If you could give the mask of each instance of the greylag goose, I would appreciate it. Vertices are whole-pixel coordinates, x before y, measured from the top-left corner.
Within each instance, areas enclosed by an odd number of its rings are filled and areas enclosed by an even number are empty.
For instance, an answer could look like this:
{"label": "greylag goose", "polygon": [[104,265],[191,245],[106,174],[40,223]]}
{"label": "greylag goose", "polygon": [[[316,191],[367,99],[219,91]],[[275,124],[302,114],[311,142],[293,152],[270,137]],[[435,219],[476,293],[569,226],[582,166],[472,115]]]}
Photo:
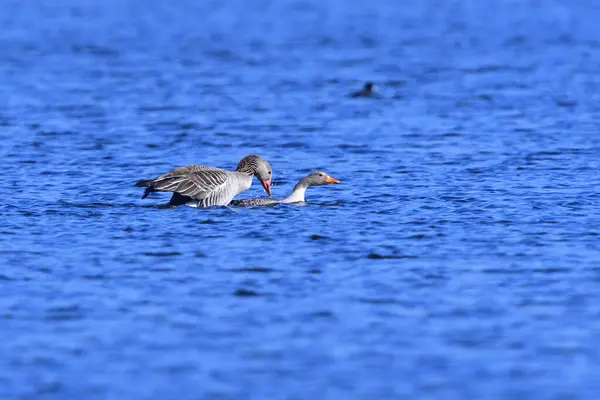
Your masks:
{"label": "greylag goose", "polygon": [[375,87],[374,83],[370,82],[367,82],[361,90],[351,93],[350,96],[355,98],[360,97],[367,97],[376,98],[380,96],[374,91]]}
{"label": "greylag goose", "polygon": [[254,206],[273,205],[283,203],[294,203],[305,202],[305,193],[307,189],[312,186],[319,186],[331,184],[339,184],[340,181],[331,177],[324,172],[317,171],[319,172],[314,172],[302,179],[297,183],[292,192],[287,198],[280,200],[268,198],[255,198],[240,200],[233,200],[229,205],[240,206]]}
{"label": "greylag goose", "polygon": [[142,199],[146,198],[151,192],[174,192],[169,204],[174,205],[190,204],[199,207],[207,207],[216,205],[227,206],[234,197],[251,187],[253,176],[256,176],[269,196],[271,195],[271,188],[272,168],[266,160],[256,155],[248,155],[240,161],[235,171],[229,171],[217,168],[197,165],[182,167],[150,180],[139,180],[135,186],[146,186]]}

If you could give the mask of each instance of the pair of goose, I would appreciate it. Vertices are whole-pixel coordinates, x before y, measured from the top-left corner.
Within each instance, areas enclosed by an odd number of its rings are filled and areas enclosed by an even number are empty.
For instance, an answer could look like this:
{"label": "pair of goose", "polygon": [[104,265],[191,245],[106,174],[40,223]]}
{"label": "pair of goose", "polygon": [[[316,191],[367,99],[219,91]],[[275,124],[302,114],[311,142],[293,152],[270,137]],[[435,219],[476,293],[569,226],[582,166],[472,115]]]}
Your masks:
{"label": "pair of goose", "polygon": [[305,202],[305,192],[307,187],[341,183],[323,172],[315,172],[300,180],[289,197],[281,200],[269,198],[257,198],[242,200],[232,200],[236,196],[250,188],[254,175],[258,179],[269,196],[272,194],[271,189],[272,169],[267,161],[256,155],[250,155],[243,158],[234,172],[212,167],[195,165],[178,168],[154,179],[137,181],[136,186],[146,187],[142,199],[146,198],[151,192],[172,192],[173,194],[169,204],[176,206],[186,204],[202,207],[235,205],[240,206],[251,206],[272,205],[282,203],[290,203]]}

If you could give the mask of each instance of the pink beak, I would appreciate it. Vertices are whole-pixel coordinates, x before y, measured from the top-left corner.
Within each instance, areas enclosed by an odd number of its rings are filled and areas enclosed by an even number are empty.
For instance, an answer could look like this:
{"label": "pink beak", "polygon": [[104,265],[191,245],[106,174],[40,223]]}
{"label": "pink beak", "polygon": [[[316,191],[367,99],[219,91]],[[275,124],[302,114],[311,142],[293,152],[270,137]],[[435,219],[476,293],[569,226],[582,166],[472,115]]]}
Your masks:
{"label": "pink beak", "polygon": [[264,189],[270,197],[271,195],[271,179],[267,179],[269,180],[262,181],[261,183]]}

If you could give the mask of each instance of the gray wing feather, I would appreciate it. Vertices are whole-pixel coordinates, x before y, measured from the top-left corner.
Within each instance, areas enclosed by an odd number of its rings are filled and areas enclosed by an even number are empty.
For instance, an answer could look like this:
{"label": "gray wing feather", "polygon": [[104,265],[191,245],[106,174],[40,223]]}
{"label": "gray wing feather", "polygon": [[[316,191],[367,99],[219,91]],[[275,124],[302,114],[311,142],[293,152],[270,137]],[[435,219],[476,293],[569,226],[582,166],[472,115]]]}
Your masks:
{"label": "gray wing feather", "polygon": [[279,204],[282,201],[274,199],[264,197],[262,198],[253,198],[241,200],[232,200],[230,203],[231,206],[239,206],[243,207],[254,206],[262,206]]}
{"label": "gray wing feather", "polygon": [[168,192],[172,192],[198,200],[206,199],[211,194],[216,194],[222,190],[226,185],[231,174],[230,172],[217,168],[194,165],[176,169],[153,180],[151,186],[154,191]]}

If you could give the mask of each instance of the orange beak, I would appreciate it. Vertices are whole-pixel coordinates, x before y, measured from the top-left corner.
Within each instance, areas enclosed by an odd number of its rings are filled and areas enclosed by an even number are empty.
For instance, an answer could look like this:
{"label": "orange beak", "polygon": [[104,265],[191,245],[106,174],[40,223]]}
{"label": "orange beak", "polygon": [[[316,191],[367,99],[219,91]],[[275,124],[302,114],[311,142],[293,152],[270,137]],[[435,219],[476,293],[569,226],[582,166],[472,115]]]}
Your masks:
{"label": "orange beak", "polygon": [[271,179],[267,179],[269,180],[263,181],[261,182],[262,186],[269,196],[271,196]]}
{"label": "orange beak", "polygon": [[338,180],[328,176],[326,182],[328,184],[340,184],[340,181]]}

